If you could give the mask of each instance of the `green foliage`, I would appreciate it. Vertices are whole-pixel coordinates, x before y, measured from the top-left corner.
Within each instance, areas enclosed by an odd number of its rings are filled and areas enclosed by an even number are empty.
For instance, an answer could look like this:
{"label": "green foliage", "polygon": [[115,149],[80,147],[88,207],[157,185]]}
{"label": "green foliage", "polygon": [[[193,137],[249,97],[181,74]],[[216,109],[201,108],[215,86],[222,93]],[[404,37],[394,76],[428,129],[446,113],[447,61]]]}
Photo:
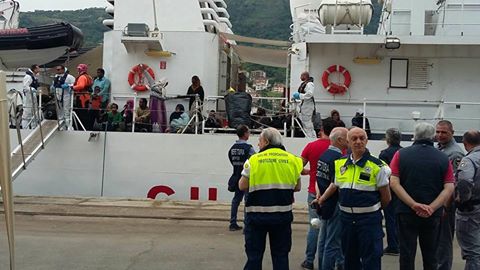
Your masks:
{"label": "green foliage", "polygon": [[100,8],[90,8],[86,9],[73,11],[45,11],[23,12],[20,15],[20,27],[29,27],[61,22],[68,22],[81,29],[84,34],[85,40],[84,47],[93,47],[103,42],[103,32],[110,30],[102,24],[103,20],[112,17],[106,13],[104,9]]}

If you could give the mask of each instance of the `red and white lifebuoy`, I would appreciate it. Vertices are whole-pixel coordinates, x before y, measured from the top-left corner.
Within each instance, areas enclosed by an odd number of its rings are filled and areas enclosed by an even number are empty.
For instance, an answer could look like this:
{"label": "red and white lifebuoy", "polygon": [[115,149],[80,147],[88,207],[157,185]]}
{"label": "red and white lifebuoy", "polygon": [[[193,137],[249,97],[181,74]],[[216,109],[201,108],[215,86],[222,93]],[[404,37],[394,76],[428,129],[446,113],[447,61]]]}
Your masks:
{"label": "red and white lifebuoy", "polygon": [[148,81],[144,74],[145,70],[151,76],[153,80],[155,79],[155,75],[153,71],[148,65],[144,64],[139,64],[135,66],[134,66],[129,73],[128,78],[128,82],[131,88],[135,91],[140,92],[150,90],[150,88],[148,85]]}
{"label": "red and white lifebuoy", "polygon": [[[332,65],[326,70],[324,72],[322,76],[322,83],[324,88],[330,93],[334,95],[338,94],[342,95],[346,93],[348,90],[350,86],[351,82],[351,77],[350,73],[347,69],[342,66],[338,65]],[[329,78],[330,74],[335,73],[333,72],[338,72],[342,74],[344,78],[344,82],[341,84],[337,84],[330,81]]]}

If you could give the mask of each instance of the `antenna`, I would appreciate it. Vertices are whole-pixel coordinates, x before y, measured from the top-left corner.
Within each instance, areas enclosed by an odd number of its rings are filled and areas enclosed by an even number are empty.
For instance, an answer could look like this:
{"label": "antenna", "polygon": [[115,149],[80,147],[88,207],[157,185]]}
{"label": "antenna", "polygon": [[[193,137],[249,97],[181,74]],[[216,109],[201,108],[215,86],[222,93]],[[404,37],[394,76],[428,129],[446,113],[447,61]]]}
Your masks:
{"label": "antenna", "polygon": [[157,14],[155,0],[152,0],[153,4],[154,20],[155,24],[154,27],[154,31],[159,31],[157,23]]}

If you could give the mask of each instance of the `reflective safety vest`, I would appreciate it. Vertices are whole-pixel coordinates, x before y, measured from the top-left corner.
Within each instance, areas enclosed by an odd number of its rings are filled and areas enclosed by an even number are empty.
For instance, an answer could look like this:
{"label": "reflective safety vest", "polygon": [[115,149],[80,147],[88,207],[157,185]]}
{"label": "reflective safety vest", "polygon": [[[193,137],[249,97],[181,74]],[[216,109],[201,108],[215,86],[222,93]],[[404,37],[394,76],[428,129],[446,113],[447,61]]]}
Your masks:
{"label": "reflective safety vest", "polygon": [[250,157],[249,162],[250,169],[249,182],[249,192],[246,203],[246,211],[249,216],[252,212],[261,214],[270,213],[291,213],[293,200],[293,195],[294,189],[299,180],[301,172],[303,169],[303,163],[302,159],[279,148],[271,148]]}
{"label": "reflective safety vest", "polygon": [[377,185],[377,176],[382,167],[387,165],[383,161],[373,156],[367,151],[360,160],[359,160],[354,164],[349,156],[341,158],[335,161],[335,184],[339,189],[339,197],[340,209],[345,212],[355,214],[375,212],[381,208],[380,194]]}

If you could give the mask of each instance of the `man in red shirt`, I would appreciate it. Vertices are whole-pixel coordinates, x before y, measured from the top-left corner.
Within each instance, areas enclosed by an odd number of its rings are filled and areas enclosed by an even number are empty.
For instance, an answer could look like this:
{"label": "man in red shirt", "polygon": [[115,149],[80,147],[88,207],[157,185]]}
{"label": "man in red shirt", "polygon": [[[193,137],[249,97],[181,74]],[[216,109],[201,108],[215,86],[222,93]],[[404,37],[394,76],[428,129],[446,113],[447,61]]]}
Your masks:
{"label": "man in red shirt", "polygon": [[390,164],[392,175],[390,179],[390,186],[399,199],[395,212],[397,216],[397,223],[400,242],[400,270],[406,270],[415,269],[415,258],[417,246],[417,239],[419,239],[423,260],[423,269],[430,270],[437,270],[438,264],[436,253],[439,243],[441,217],[444,211],[443,206],[452,195],[454,188],[453,166],[445,154],[434,148],[433,141],[435,134],[435,127],[428,123],[418,123],[415,128],[414,142],[412,146],[401,149],[395,154]]}
{"label": "man in red shirt", "polygon": [[[303,150],[301,155],[304,165],[308,162],[310,166],[309,181],[308,194],[307,201],[309,206],[316,197],[316,182],[317,164],[320,157],[328,148],[330,145],[329,135],[334,127],[333,121],[323,121],[322,128],[319,133],[319,138],[315,141],[308,143]],[[319,228],[314,228],[309,224],[309,229],[307,234],[306,255],[305,259],[300,266],[307,270],[313,269],[313,265],[317,248]],[[315,210],[308,206],[309,215],[309,219],[319,218]]]}

